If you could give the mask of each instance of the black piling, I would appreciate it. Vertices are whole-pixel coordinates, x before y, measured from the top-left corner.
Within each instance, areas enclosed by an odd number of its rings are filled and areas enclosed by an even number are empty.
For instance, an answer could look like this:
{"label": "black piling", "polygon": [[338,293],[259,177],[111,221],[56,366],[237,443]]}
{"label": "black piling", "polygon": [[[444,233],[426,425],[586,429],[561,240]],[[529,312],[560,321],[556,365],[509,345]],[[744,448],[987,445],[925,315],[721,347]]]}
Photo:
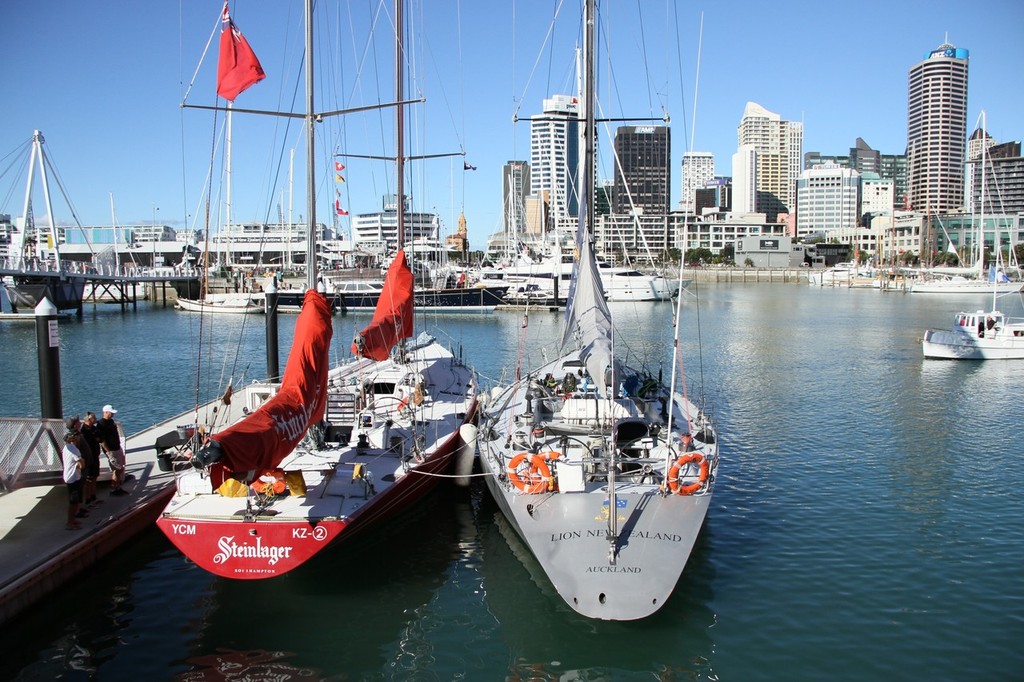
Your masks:
{"label": "black piling", "polygon": [[271,276],[267,284],[265,293],[267,372],[269,381],[275,382],[279,381],[278,321],[278,301],[279,297],[275,276]]}
{"label": "black piling", "polygon": [[48,298],[44,298],[35,308],[35,315],[41,410],[41,417],[45,419],[63,419],[60,373],[58,319],[58,310]]}

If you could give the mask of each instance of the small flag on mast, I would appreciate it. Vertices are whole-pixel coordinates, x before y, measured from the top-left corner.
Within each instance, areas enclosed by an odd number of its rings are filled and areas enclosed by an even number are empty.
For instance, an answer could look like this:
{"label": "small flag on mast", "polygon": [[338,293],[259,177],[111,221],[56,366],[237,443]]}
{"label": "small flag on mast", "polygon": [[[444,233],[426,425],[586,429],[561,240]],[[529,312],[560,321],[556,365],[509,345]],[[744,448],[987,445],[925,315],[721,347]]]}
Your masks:
{"label": "small flag on mast", "polygon": [[345,169],[345,165],[343,163],[335,161],[335,170],[339,172],[344,170]]}
{"label": "small flag on mast", "polygon": [[335,206],[336,211],[337,215],[341,216],[345,216],[349,215],[347,211],[341,208],[340,204],[340,200],[336,199]]}
{"label": "small flag on mast", "polygon": [[336,182],[340,183],[344,183],[345,181],[344,177],[338,173],[336,173]]}
{"label": "small flag on mast", "polygon": [[465,161],[464,162],[464,170],[473,170],[473,171],[477,170],[477,167],[472,165]]}
{"label": "small flag on mast", "polygon": [[244,37],[234,24],[229,14],[227,1],[223,9],[217,84],[217,95],[231,102],[245,89],[265,78],[265,74],[254,52]]}

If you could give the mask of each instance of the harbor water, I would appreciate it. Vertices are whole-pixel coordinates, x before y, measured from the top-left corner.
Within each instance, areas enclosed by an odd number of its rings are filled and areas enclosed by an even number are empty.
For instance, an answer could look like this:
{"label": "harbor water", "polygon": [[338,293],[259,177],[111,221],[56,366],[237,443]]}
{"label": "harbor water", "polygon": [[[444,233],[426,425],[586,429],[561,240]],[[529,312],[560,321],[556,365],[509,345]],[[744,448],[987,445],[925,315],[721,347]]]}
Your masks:
{"label": "harbor water", "polygon": [[[927,327],[948,327],[955,311],[986,307],[991,301],[776,284],[697,284],[684,301],[681,340],[688,391],[703,387],[720,431],[722,463],[707,522],[671,600],[654,616],[631,624],[588,621],[564,606],[477,481],[467,489],[445,484],[410,517],[371,536],[334,547],[290,575],[266,581],[232,581],[213,577],[188,562],[154,527],[1,631],[5,679],[187,680],[264,679],[291,680],[1020,680],[1024,678],[1024,477],[1022,441],[1024,361],[957,362],[922,360],[920,338]],[[88,308],[82,320],[61,321],[59,331],[64,413],[77,414],[112,403],[129,434],[182,411],[233,381],[249,381],[266,374],[262,316],[228,316],[209,320],[148,304],[124,315],[115,306]],[[417,328],[430,330],[476,366],[485,386],[554,355],[561,314],[523,311],[459,316],[418,315]],[[617,352],[669,376],[673,304],[614,304]],[[5,417],[40,415],[34,325],[1,321]],[[347,356],[353,333],[368,317],[336,317],[333,357]],[[280,319],[281,367],[290,345],[294,316]],[[1003,305],[1007,315],[1024,316],[1016,297]],[[196,382],[196,356],[212,382]]]}

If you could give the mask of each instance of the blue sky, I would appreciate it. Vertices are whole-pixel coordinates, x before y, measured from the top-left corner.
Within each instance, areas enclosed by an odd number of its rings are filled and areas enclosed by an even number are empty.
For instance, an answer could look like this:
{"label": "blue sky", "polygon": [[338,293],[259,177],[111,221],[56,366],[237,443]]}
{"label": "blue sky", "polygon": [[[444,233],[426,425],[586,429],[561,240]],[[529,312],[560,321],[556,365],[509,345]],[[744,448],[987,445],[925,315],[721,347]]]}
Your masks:
{"label": "blue sky", "polygon": [[[999,141],[1024,139],[1024,41],[1024,4],[1016,0],[846,3],[637,0],[605,0],[600,95],[605,117],[672,117],[674,203],[679,199],[679,161],[690,144],[701,15],[704,24],[693,149],[715,153],[717,173],[727,175],[745,102],[754,101],[787,119],[805,122],[804,150],[844,155],[859,136],[882,153],[902,153],[906,140],[906,81],[908,68],[945,40],[970,51],[968,134],[985,108],[989,132]],[[112,196],[119,224],[156,221],[176,227],[205,226],[204,189],[210,186],[212,226],[223,203],[221,116],[178,107],[198,67],[188,103],[213,105],[219,0],[143,3],[52,0],[46,3],[0,3],[6,46],[0,84],[5,103],[0,130],[0,213],[20,214],[27,170],[21,152],[36,128],[46,136],[46,148],[80,223],[110,225]],[[409,108],[409,155],[464,151],[476,171],[463,172],[461,157],[411,163],[408,188],[416,210],[437,211],[450,232],[464,209],[474,249],[501,225],[501,166],[510,159],[528,159],[529,123],[512,121],[539,113],[542,99],[555,93],[572,94],[580,0],[520,0],[504,2],[410,0],[410,97],[422,94],[428,101]],[[320,1],[319,67],[318,110],[352,107],[392,100],[391,0]],[[237,114],[234,119],[232,221],[273,220],[288,212],[288,159],[295,148],[293,219],[306,214],[301,129],[282,120]],[[331,221],[335,193],[351,213],[379,210],[382,195],[394,191],[393,173],[384,162],[344,158],[346,183],[336,184],[327,166],[333,151],[361,154],[393,154],[392,117],[387,110],[333,119],[319,127],[318,220]],[[301,110],[302,3],[298,0],[238,0],[231,5],[234,18],[262,61],[268,79],[238,96],[236,107]],[[53,188],[56,222],[73,225],[72,210]],[[606,152],[602,154],[602,178],[610,175]],[[202,51],[211,34],[215,38],[204,61]],[[36,215],[43,214],[39,192],[34,197]],[[214,158],[214,180],[205,183]]]}

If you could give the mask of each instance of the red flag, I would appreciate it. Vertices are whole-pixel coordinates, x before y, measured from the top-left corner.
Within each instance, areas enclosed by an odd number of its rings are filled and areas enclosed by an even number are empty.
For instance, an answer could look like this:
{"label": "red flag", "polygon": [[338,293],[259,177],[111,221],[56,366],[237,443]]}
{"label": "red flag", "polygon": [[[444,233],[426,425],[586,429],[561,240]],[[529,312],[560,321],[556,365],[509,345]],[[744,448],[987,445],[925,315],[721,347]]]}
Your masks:
{"label": "red flag", "polygon": [[387,359],[392,348],[399,338],[411,338],[413,330],[413,277],[407,262],[404,250],[399,250],[387,273],[382,291],[379,296],[372,321],[355,338],[352,345],[352,353],[378,361]]}
{"label": "red flag", "polygon": [[265,74],[255,54],[244,37],[234,24],[229,15],[227,2],[225,4],[222,16],[222,28],[218,69],[217,94],[227,100],[232,101],[243,91],[252,85],[265,78]]}
{"label": "red flag", "polygon": [[340,204],[340,200],[336,200],[336,207],[335,205],[337,215],[343,216],[347,216],[349,212],[341,208]]}
{"label": "red flag", "polygon": [[340,162],[335,161],[335,170],[339,172],[344,170],[345,169],[345,165]]}

